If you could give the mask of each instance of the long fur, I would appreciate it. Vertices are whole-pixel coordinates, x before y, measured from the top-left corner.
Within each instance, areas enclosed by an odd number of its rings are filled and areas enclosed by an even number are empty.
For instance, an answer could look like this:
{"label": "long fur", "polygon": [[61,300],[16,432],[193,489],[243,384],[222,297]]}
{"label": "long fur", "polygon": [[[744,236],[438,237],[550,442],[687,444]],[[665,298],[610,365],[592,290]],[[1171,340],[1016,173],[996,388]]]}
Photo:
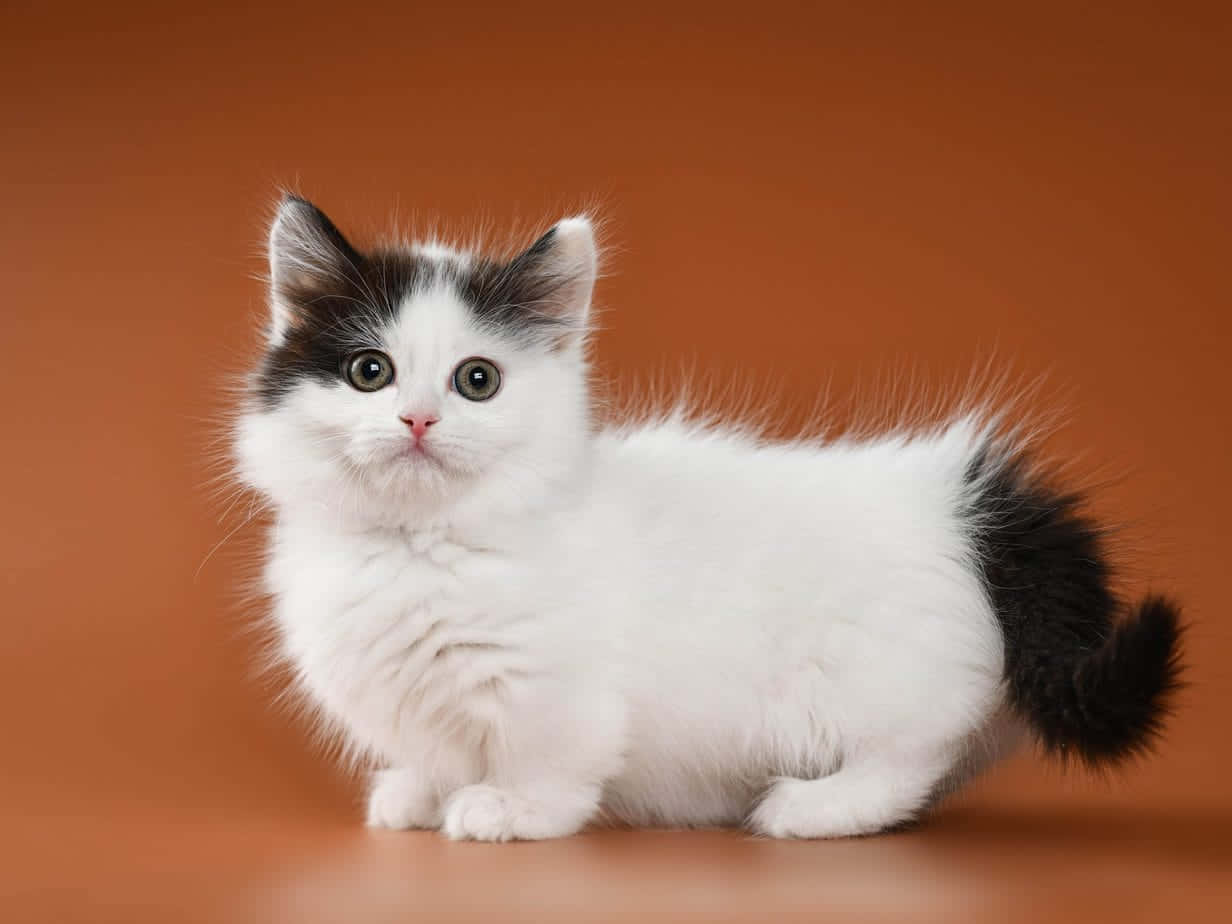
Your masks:
{"label": "long fur", "polygon": [[[784,442],[681,412],[597,423],[586,355],[597,254],[589,222],[566,219],[520,254],[489,258],[432,244],[356,249],[310,202],[284,199],[270,233],[271,318],[267,350],[241,403],[235,442],[238,477],[274,511],[264,583],[273,601],[278,649],[325,725],[341,730],[348,753],[376,760],[367,819],[377,826],[439,828],[450,837],[501,840],[569,835],[594,819],[679,826],[740,824],[770,836],[827,837],[875,832],[903,823],[1031,732],[1050,750],[1100,764],[1142,751],[1155,739],[1177,680],[1179,633],[1176,608],[1154,597],[1125,612],[1112,593],[1098,529],[1030,464],[1029,440],[970,407],[932,427]],[[475,356],[494,363],[503,383],[490,401],[467,401],[449,382],[458,363]],[[397,369],[392,384],[370,393],[347,384],[348,356],[375,348]],[[402,420],[439,419],[413,438]]]}

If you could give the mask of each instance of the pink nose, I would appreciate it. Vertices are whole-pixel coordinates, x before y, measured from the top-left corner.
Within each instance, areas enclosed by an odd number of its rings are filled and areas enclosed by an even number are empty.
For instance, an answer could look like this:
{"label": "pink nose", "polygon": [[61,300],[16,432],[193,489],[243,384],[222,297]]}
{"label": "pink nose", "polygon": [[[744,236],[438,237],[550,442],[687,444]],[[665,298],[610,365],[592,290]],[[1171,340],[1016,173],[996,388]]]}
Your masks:
{"label": "pink nose", "polygon": [[427,414],[412,414],[399,417],[410,429],[416,440],[422,439],[428,428],[439,421],[438,416]]}

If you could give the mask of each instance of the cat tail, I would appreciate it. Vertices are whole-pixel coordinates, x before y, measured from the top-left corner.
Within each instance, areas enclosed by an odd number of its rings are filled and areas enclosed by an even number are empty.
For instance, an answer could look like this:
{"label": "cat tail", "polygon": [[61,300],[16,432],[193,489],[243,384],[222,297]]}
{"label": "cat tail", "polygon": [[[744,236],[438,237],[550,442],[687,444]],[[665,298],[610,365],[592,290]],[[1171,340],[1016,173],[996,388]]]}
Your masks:
{"label": "cat tail", "polygon": [[982,577],[1002,631],[1006,682],[1010,705],[1049,753],[1067,759],[1074,756],[1091,766],[1113,765],[1151,750],[1171,712],[1172,695],[1180,688],[1182,630],[1179,607],[1164,597],[1148,596],[1133,605],[1122,604],[1109,588],[1110,570],[1103,548],[1102,530],[1082,512],[1082,496],[1054,491],[1020,454],[986,445],[969,466],[967,503]]}

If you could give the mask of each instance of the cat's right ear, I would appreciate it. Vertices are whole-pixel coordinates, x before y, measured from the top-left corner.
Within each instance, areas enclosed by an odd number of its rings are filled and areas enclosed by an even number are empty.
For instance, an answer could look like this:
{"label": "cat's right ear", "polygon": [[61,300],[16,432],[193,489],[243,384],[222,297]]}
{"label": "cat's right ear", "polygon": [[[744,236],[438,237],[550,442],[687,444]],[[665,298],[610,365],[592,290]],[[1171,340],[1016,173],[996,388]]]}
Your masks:
{"label": "cat's right ear", "polygon": [[269,232],[268,245],[271,320],[270,337],[273,342],[280,342],[288,328],[292,327],[321,295],[333,292],[340,293],[352,288],[363,259],[326,215],[308,200],[287,194],[280,201]]}

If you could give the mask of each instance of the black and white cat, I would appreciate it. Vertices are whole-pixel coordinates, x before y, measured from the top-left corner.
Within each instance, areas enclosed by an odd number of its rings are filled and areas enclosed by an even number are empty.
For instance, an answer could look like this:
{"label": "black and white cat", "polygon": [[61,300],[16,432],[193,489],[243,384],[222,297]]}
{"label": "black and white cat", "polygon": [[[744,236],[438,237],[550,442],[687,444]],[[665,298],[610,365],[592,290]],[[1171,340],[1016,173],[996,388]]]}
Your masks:
{"label": "black and white cat", "polygon": [[432,244],[359,251],[308,201],[285,197],[270,232],[271,316],[267,346],[237,420],[237,471],[275,510],[266,574],[282,650],[310,699],[356,750],[379,762],[369,798],[369,823],[394,828],[438,828],[452,838],[533,839],[569,835],[600,816],[637,825],[739,825],[775,837],[831,837],[876,832],[909,819],[1011,746],[1025,729],[1051,751],[1100,764],[1144,749],[1158,730],[1178,674],[1178,613],[1159,597],[1124,607],[1111,593],[1098,529],[1033,469],[1017,445],[976,414],[937,428],[860,441],[776,443],[669,414],[655,421],[599,426],[592,415],[586,349],[598,253],[587,218],[564,219],[519,256],[501,261]]}

